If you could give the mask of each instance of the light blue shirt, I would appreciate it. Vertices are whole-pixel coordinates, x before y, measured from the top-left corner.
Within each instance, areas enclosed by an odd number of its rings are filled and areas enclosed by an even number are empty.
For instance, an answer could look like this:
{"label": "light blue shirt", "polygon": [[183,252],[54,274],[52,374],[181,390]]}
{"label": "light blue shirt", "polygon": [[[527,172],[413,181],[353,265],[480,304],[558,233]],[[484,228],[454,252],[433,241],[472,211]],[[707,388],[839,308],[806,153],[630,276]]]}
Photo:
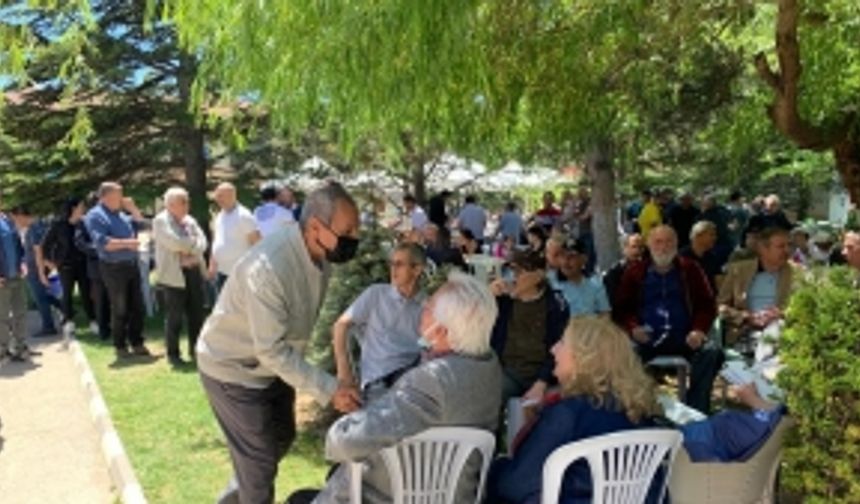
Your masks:
{"label": "light blue shirt", "polygon": [[768,309],[777,306],[777,293],[778,275],[775,273],[771,273],[764,271],[760,271],[754,276],[749,288],[748,295],[748,304],[750,311],[754,313]]}
{"label": "light blue shirt", "polygon": [[378,284],[368,287],[345,312],[358,329],[356,333],[361,349],[361,372],[360,381],[362,387],[414,363],[420,354],[419,337],[419,324],[425,295],[420,293],[410,298],[404,298],[392,284]]}
{"label": "light blue shirt", "polygon": [[458,215],[459,227],[469,229],[477,240],[483,240],[487,220],[486,213],[482,207],[471,203],[464,206]]}
{"label": "light blue shirt", "polygon": [[501,217],[499,223],[499,228],[500,232],[504,238],[511,237],[518,242],[523,228],[523,221],[521,215],[517,212],[507,211]]}
{"label": "light blue shirt", "polygon": [[84,221],[87,229],[91,236],[100,260],[109,263],[133,262],[138,263],[138,251],[125,249],[110,251],[106,250],[107,243],[112,239],[130,239],[136,237],[137,225],[128,214],[112,211],[102,204],[98,204],[87,213]]}
{"label": "light blue shirt", "polygon": [[561,292],[569,306],[571,318],[584,315],[597,315],[609,312],[610,308],[607,295],[603,283],[596,277],[582,278],[579,283],[574,283],[570,281],[560,281],[554,276],[550,280],[550,285]]}

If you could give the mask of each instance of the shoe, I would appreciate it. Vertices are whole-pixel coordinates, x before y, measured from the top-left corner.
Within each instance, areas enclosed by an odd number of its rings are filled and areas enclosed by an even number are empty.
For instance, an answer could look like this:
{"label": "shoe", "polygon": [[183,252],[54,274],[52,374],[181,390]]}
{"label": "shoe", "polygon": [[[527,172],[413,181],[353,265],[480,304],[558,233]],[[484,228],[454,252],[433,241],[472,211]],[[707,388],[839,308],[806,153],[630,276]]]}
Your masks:
{"label": "shoe", "polygon": [[130,358],[133,354],[127,349],[129,348],[117,348],[115,351],[116,357],[119,359]]}
{"label": "shoe", "polygon": [[29,358],[29,352],[27,351],[22,351],[17,353],[10,356],[10,360],[14,362],[24,362],[28,360]]}
{"label": "shoe", "polygon": [[99,334],[99,327],[96,321],[91,321],[88,328],[89,328],[89,332],[95,335]]}
{"label": "shoe", "polygon": [[134,346],[132,350],[132,354],[136,356],[150,356],[152,355],[150,351],[142,344],[141,345],[135,346]]}
{"label": "shoe", "polygon": [[184,366],[188,364],[187,361],[186,361],[179,356],[169,356],[168,359],[170,366],[175,367],[180,367]]}
{"label": "shoe", "polygon": [[64,338],[70,339],[74,338],[76,327],[73,321],[68,321],[63,324],[62,330]]}

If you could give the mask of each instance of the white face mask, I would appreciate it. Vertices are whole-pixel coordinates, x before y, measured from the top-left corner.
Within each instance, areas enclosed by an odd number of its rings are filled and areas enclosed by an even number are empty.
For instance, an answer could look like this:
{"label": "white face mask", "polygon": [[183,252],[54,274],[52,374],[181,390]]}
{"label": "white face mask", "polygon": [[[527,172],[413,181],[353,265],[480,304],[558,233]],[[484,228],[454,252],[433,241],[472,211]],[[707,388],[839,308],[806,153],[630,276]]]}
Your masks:
{"label": "white face mask", "polygon": [[419,338],[418,343],[422,350],[430,350],[433,346],[428,335],[434,331],[439,324],[437,322],[433,322],[426,330],[422,332]]}

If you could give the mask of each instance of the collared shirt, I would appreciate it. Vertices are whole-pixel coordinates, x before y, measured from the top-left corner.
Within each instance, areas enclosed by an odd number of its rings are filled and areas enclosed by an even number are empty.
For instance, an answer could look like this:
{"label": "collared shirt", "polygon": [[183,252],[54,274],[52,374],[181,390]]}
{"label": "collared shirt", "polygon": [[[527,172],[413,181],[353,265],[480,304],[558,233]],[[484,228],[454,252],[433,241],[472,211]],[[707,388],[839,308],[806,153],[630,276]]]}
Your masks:
{"label": "collared shirt", "polygon": [[318,266],[309,255],[299,226],[294,223],[285,226],[284,232],[274,234],[262,240],[237,262],[200,334],[197,345],[198,369],[213,379],[250,388],[263,389],[278,378],[298,389],[306,390],[321,404],[327,404],[338,385],[333,376],[307,362],[303,353],[317,319],[327,286],[330,269],[327,263]]}
{"label": "collared shirt", "polygon": [[357,338],[361,346],[361,375],[360,380],[362,387],[384,377],[415,362],[420,355],[419,336],[419,325],[425,294],[420,292],[411,298],[404,297],[392,284],[377,284],[369,287],[359,296],[347,310],[346,314],[358,328]]}
{"label": "collared shirt", "polygon": [[462,229],[469,229],[477,240],[483,240],[487,220],[486,213],[483,208],[473,203],[471,203],[464,206],[458,215],[459,227]]}
{"label": "collared shirt", "polygon": [[409,215],[411,222],[411,226],[413,230],[420,230],[424,228],[428,222],[428,218],[424,210],[420,207],[416,206],[413,210]]}
{"label": "collared shirt", "polygon": [[772,273],[761,270],[754,276],[749,288],[747,295],[749,310],[754,313],[762,311],[777,306],[777,288],[779,277],[778,273]]}
{"label": "collared shirt", "polygon": [[4,278],[19,278],[23,259],[22,248],[20,238],[13,222],[9,218],[4,215],[0,214],[0,252],[2,252],[2,270],[0,270],[0,275]]}
{"label": "collared shirt", "polygon": [[667,343],[671,346],[683,343],[690,331],[692,324],[691,317],[685,304],[683,287],[679,269],[675,267],[665,274],[661,274],[652,267],[648,268],[645,278],[641,295],[642,303],[640,309],[639,318],[641,325],[651,327],[651,339],[652,343],[661,339],[666,334],[668,339]]}
{"label": "collared shirt", "polygon": [[233,267],[240,257],[251,248],[247,236],[257,230],[257,224],[251,212],[244,206],[238,204],[230,211],[221,210],[216,216],[213,224],[214,234],[212,252],[219,272],[228,276]]}
{"label": "collared shirt", "polygon": [[254,217],[256,221],[258,229],[262,237],[268,236],[283,228],[288,224],[295,221],[292,212],[276,202],[267,202],[257,207],[254,211]]}
{"label": "collared shirt", "polygon": [[584,315],[597,315],[611,311],[604,285],[597,277],[589,277],[583,278],[577,283],[567,280],[561,280],[555,271],[555,282],[550,281],[551,286],[561,292],[569,306],[570,314],[571,318]]}
{"label": "collared shirt", "polygon": [[127,213],[112,211],[100,203],[91,209],[86,215],[85,224],[95,246],[100,260],[105,262],[114,263],[138,260],[138,251],[126,249],[111,251],[106,251],[106,245],[110,239],[130,239],[136,237],[137,225]]}
{"label": "collared shirt", "polygon": [[518,212],[512,211],[507,211],[501,217],[499,223],[499,228],[500,232],[504,238],[513,238],[517,242],[518,242],[523,229],[523,222],[522,217]]}

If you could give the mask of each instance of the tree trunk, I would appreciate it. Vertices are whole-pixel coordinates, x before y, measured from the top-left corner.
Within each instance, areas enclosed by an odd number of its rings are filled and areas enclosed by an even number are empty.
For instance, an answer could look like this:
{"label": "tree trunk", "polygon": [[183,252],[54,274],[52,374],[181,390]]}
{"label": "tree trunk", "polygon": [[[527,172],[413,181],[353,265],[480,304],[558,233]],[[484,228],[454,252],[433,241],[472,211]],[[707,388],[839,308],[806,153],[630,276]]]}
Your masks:
{"label": "tree trunk", "polygon": [[607,271],[620,257],[620,248],[615,198],[615,175],[612,164],[612,151],[610,142],[603,141],[597,145],[587,162],[587,169],[592,182],[591,205],[593,214],[592,227],[597,258],[597,268],[601,271]]}
{"label": "tree trunk", "polygon": [[206,234],[210,237],[209,218],[209,209],[207,193],[207,163],[205,155],[205,141],[204,134],[201,128],[195,124],[194,114],[191,110],[191,88],[196,74],[197,66],[193,56],[183,52],[180,57],[180,66],[178,74],[178,83],[180,98],[181,116],[180,125],[184,163],[185,182],[191,201],[190,213],[198,222]]}
{"label": "tree trunk", "polygon": [[426,202],[426,182],[427,176],[424,167],[425,161],[419,156],[419,160],[412,168],[412,193],[419,205],[423,206]]}
{"label": "tree trunk", "polygon": [[774,92],[774,101],[768,108],[768,113],[777,129],[800,148],[818,151],[832,150],[837,168],[854,204],[860,203],[860,141],[854,132],[857,115],[850,113],[840,120],[831,122],[836,126],[822,127],[813,125],[800,116],[798,105],[802,68],[797,33],[798,21],[800,17],[800,8],[798,0],[778,0],[778,12],[776,24],[776,49],[779,65],[779,72],[772,71],[764,53],[756,54],[755,63],[760,76]]}

